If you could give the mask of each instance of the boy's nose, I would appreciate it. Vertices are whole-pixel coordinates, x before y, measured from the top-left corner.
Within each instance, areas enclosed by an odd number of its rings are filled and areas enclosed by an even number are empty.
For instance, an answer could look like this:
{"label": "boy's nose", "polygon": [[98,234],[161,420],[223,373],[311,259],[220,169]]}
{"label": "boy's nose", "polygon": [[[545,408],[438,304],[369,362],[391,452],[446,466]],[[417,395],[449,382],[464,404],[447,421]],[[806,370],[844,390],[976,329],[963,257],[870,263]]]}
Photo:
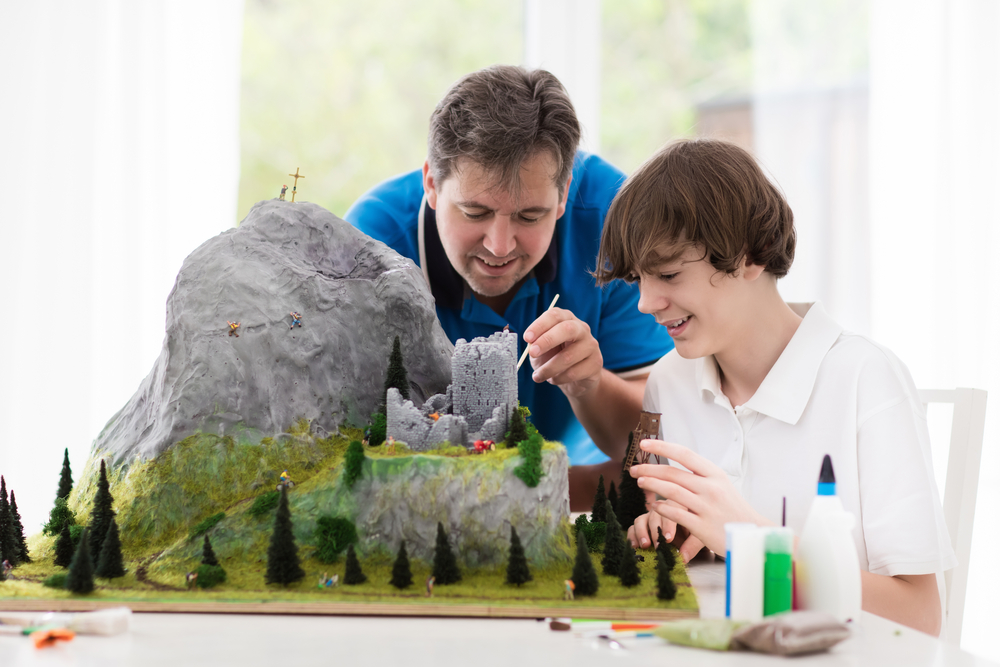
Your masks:
{"label": "boy's nose", "polygon": [[636,309],[645,314],[651,314],[662,309],[662,305],[653,293],[648,287],[643,287],[646,283],[640,280],[639,288],[640,296]]}

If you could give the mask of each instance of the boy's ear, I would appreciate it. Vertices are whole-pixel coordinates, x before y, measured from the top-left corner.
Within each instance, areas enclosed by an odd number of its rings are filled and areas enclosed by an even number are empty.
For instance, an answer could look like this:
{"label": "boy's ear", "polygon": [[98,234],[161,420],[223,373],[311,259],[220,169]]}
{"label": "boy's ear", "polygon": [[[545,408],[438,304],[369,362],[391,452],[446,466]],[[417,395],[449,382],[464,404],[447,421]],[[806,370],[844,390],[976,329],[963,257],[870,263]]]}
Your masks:
{"label": "boy's ear", "polygon": [[746,258],[744,261],[743,269],[741,273],[743,278],[749,281],[754,281],[760,277],[765,271],[765,266],[752,263],[750,259]]}

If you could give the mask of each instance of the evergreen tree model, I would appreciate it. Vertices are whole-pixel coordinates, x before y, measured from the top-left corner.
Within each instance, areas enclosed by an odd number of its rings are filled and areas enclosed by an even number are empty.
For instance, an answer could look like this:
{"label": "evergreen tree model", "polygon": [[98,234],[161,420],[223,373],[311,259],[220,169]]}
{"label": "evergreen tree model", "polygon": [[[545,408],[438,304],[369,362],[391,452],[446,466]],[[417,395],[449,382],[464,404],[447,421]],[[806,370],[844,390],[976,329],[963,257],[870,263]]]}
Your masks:
{"label": "evergreen tree model", "polygon": [[112,519],[104,540],[94,573],[97,577],[106,578],[117,578],[125,575],[126,571],[124,566],[118,529],[116,521]]}
{"label": "evergreen tree model", "polygon": [[640,583],[641,576],[638,568],[635,551],[626,541],[625,546],[625,552],[621,560],[618,575],[622,585],[628,588],[634,587]]}
{"label": "evergreen tree model", "polygon": [[65,524],[60,532],[55,545],[55,553],[54,564],[60,567],[67,568],[71,565],[75,551],[69,525]]}
{"label": "evergreen tree model", "polygon": [[530,572],[528,564],[523,547],[514,527],[511,525],[510,550],[507,571],[506,583],[511,584],[520,585],[532,580],[533,578]]}
{"label": "evergreen tree model", "polygon": [[413,579],[407,552],[406,550],[405,541],[401,541],[399,550],[392,569],[392,577],[390,581],[391,585],[399,589],[403,589],[412,585]]}
{"label": "evergreen tree model", "polygon": [[23,526],[14,495],[13,489],[10,493],[10,507],[17,544],[18,551],[19,551],[18,557],[21,563],[31,562],[24,534]]}
{"label": "evergreen tree model", "polygon": [[636,479],[632,477],[628,470],[623,470],[618,488],[619,497],[616,515],[619,523],[626,530],[633,525],[636,518],[647,512],[645,494],[638,486]]}
{"label": "evergreen tree model", "polygon": [[665,554],[669,552],[669,547],[665,549],[657,548],[656,552],[657,562],[657,597],[661,600],[673,600],[676,596],[677,591],[676,586],[672,580],[672,565],[669,563]]}
{"label": "evergreen tree model", "polygon": [[592,522],[606,522],[607,513],[606,504],[607,499],[605,492],[604,480],[603,475],[600,475],[598,485],[594,498],[590,520]]}
{"label": "evergreen tree model", "polygon": [[7,495],[5,479],[0,475],[0,553],[3,559],[8,560],[12,566],[16,566],[20,562],[18,557],[20,552],[19,543]]}
{"label": "evergreen tree model", "polygon": [[658,554],[661,554],[668,568],[668,571],[672,571],[676,564],[676,558],[674,552],[670,547],[665,538],[661,526],[656,529],[658,533],[656,550]]}
{"label": "evergreen tree model", "polygon": [[577,553],[571,578],[575,587],[574,594],[588,596],[597,594],[599,585],[598,578],[591,559],[586,543],[586,536],[578,530],[577,535]]}
{"label": "evergreen tree model", "polygon": [[610,481],[609,488],[607,498],[611,505],[613,513],[617,515],[618,505],[618,494],[616,488],[615,481]]}
{"label": "evergreen tree model", "polygon": [[86,594],[92,592],[94,588],[93,566],[90,549],[89,529],[86,529],[80,541],[75,553],[66,578],[66,588],[75,594]]}
{"label": "evergreen tree model", "polygon": [[456,583],[462,579],[461,573],[458,567],[456,558],[450,546],[448,537],[441,522],[438,522],[437,535],[433,561],[432,574],[435,578],[435,584],[442,585]]}
{"label": "evergreen tree model", "polygon": [[50,535],[55,535],[60,533],[64,525],[72,526],[76,524],[76,517],[74,513],[68,506],[68,501],[63,498],[57,498],[50,512],[49,520],[43,528],[44,533]]}
{"label": "evergreen tree model", "polygon": [[349,445],[345,457],[343,477],[345,482],[350,489],[361,476],[365,458],[364,448],[361,442],[354,440]]}
{"label": "evergreen tree model", "polygon": [[515,406],[512,411],[507,439],[507,447],[515,447],[519,443],[525,441],[529,436],[522,412],[518,406]]}
{"label": "evergreen tree model", "polygon": [[202,564],[213,566],[220,566],[210,542],[208,535],[205,534],[203,544]]}
{"label": "evergreen tree model", "polygon": [[87,532],[90,543],[90,552],[96,556],[100,554],[104,538],[110,526],[114,519],[115,513],[112,508],[113,500],[107,478],[105,461],[101,459],[100,470],[97,491],[94,498],[89,527]]}
{"label": "evergreen tree model", "polygon": [[347,550],[345,568],[344,583],[348,585],[356,585],[361,584],[367,581],[367,577],[362,570],[352,543]]}
{"label": "evergreen tree model", "polygon": [[57,497],[67,501],[73,486],[73,482],[68,453],[68,447],[64,451],[64,460],[62,466],[57,494]]}
{"label": "evergreen tree model", "polygon": [[608,520],[606,526],[604,549],[602,564],[603,573],[612,576],[618,576],[622,561],[626,553],[626,540],[620,525],[610,507],[610,502],[606,500],[606,504]]}
{"label": "evergreen tree model", "polygon": [[265,579],[266,583],[280,584],[285,585],[301,580],[305,575],[299,560],[293,534],[293,528],[287,495],[287,488],[283,486],[278,507],[275,514],[275,520],[268,551],[268,559]]}
{"label": "evergreen tree model", "polygon": [[409,389],[409,385],[401,351],[400,337],[397,335],[394,339],[392,351],[390,355],[388,368],[383,393],[383,406],[387,392],[390,388],[394,388],[398,389],[403,400],[407,400],[410,398]]}

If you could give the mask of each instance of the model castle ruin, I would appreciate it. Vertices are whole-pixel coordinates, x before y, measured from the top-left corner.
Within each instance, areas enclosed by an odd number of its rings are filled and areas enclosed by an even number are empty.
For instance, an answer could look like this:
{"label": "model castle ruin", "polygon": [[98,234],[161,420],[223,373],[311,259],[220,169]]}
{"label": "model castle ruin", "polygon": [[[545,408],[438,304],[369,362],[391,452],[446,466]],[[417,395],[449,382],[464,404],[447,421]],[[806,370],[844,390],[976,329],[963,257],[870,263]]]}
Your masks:
{"label": "model castle ruin", "polygon": [[517,334],[502,330],[486,338],[480,337],[468,342],[463,339],[457,340],[452,357],[452,381],[445,394],[432,395],[419,409],[409,400],[404,401],[396,388],[389,389],[386,396],[387,435],[406,444],[412,451],[426,451],[445,443],[470,447],[477,440],[499,441],[504,438],[512,410],[518,405],[517,376]]}

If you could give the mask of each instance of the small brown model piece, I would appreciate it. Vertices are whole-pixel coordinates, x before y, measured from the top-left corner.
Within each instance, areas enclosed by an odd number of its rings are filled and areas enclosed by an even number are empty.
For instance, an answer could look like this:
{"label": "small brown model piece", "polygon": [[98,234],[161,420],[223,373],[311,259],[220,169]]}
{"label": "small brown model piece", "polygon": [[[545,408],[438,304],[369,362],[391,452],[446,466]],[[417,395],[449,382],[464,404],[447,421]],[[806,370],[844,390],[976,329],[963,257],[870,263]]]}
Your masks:
{"label": "small brown model piece", "polygon": [[639,449],[639,444],[644,439],[655,439],[659,438],[660,421],[661,413],[653,413],[642,410],[638,425],[633,431],[629,448],[623,461],[623,469],[627,471],[631,466],[637,463],[642,464],[648,463],[650,454]]}
{"label": "small brown model piece", "polygon": [[287,174],[294,178],[292,192],[291,202],[295,202],[295,197],[297,190],[297,180],[300,178],[305,178],[305,176],[299,174],[299,167],[297,167],[295,174]]}

